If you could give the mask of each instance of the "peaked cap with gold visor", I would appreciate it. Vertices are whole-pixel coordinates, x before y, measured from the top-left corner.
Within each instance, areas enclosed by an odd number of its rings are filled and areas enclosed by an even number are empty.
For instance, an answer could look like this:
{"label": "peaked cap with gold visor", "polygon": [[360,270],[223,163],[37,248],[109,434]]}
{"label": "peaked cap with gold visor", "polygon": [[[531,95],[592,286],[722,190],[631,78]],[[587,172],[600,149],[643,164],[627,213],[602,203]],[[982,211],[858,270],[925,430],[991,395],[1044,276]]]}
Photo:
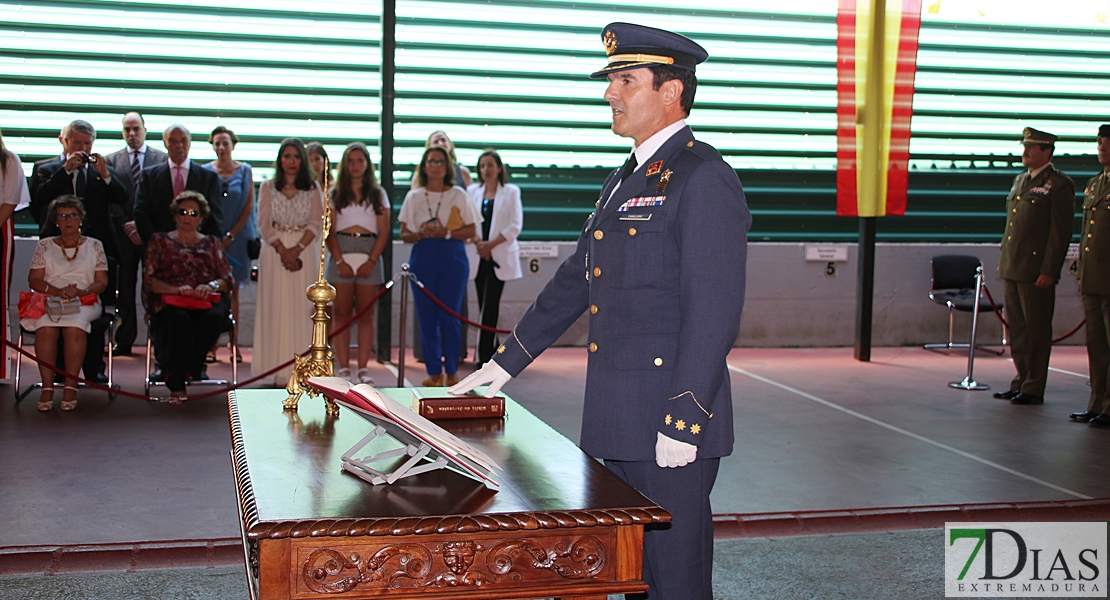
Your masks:
{"label": "peaked cap with gold visor", "polygon": [[605,27],[601,36],[609,61],[607,66],[589,76],[593,79],[603,79],[610,73],[637,68],[649,67],[657,65],[669,65],[695,72],[695,66],[708,58],[707,51],[695,42],[681,35],[663,30],[629,23],[615,22]]}

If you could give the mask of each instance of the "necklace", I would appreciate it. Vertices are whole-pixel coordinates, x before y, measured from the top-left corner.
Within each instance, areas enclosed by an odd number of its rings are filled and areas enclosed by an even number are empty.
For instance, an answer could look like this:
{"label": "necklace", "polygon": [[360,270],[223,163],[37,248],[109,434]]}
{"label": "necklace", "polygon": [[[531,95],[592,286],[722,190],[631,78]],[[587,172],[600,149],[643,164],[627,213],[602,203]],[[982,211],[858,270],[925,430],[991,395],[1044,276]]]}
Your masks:
{"label": "necklace", "polygon": [[79,251],[79,245],[74,247],[74,252],[72,257],[68,254],[67,249],[64,245],[63,241],[60,247],[61,247],[62,253],[66,260],[71,262],[77,258]]}
{"label": "necklace", "polygon": [[424,194],[429,214],[429,221],[438,219],[438,213],[442,204],[442,201],[446,190],[442,192],[439,192],[439,200],[436,207],[434,213],[431,208],[430,199],[427,189],[425,187]]}

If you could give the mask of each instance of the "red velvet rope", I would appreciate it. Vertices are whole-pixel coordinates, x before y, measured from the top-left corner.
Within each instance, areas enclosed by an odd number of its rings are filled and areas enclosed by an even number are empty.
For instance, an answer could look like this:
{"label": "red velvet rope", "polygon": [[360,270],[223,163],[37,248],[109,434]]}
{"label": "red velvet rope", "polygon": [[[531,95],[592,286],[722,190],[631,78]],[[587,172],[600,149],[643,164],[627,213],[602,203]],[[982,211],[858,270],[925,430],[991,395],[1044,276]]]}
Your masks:
{"label": "red velvet rope", "polygon": [[[984,284],[983,289],[991,306],[994,313],[1004,327],[1010,327],[1003,317],[999,309],[995,303],[988,289]],[[1072,336],[1081,328],[1085,325],[1085,317],[1077,326],[1067,333],[1053,340],[1052,343],[1055,344],[1060,342]]]}
{"label": "red velvet rope", "polygon": [[420,290],[440,308],[451,316],[469,325],[477,328],[481,330],[504,334],[509,334],[513,330],[505,329],[500,329],[483,325],[465,318],[449,308],[442,302],[428,291],[415,275],[410,273],[409,277],[411,277],[416,287]]}
{"label": "red velvet rope", "polygon": [[[38,364],[45,366],[50,370],[69,379],[74,379],[91,387],[123,396],[150,401],[151,397],[121,390],[112,389],[104,385],[89,381],[44,362],[6,339],[2,339],[3,343]],[[225,394],[270,376],[280,370],[293,364],[295,359],[291,359],[263,373],[235,385],[198,395],[184,397],[183,400],[193,400]],[[373,298],[362,308],[357,311],[352,318],[332,330],[329,335],[329,339],[347,329],[375,304],[395,283],[391,280],[385,284]],[[299,354],[304,357],[310,353],[311,348]]]}

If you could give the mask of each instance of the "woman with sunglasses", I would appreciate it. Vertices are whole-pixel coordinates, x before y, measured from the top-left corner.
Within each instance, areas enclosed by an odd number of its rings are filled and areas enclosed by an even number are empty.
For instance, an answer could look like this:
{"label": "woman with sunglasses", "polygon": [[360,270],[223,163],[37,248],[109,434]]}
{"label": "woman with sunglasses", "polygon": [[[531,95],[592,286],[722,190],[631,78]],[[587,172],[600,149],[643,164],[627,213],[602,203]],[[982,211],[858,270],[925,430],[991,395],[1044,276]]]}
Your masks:
{"label": "woman with sunglasses", "polygon": [[[304,143],[298,138],[287,138],[281,143],[275,167],[275,178],[262,183],[259,189],[258,217],[260,236],[264,242],[259,260],[258,293],[254,332],[252,371],[257,376],[291,359],[305,350],[311,345],[312,323],[310,317],[313,306],[304,293],[306,288],[316,281],[321,255],[319,240],[323,210],[322,190],[315,175]],[[272,374],[275,387],[285,387],[292,369],[291,364]]]}
{"label": "woman with sunglasses", "polygon": [[[425,150],[417,170],[416,179],[417,186],[407,194],[399,214],[402,241],[414,244],[409,261],[410,268],[430,293],[454,311],[459,313],[464,297],[469,268],[463,241],[475,235],[476,225],[482,218],[465,192],[454,186],[454,173],[447,151],[440,147],[432,147]],[[428,377],[421,385],[428,386],[453,385],[457,380],[460,340],[460,322],[440,308],[421,291],[414,289],[414,300],[420,325],[420,341]]]}
{"label": "woman with sunglasses", "polygon": [[[74,375],[81,369],[85,354],[87,337],[92,322],[103,313],[98,295],[108,286],[107,261],[101,241],[81,235],[80,229],[86,213],[82,203],[75,195],[63,195],[50,202],[45,213],[59,231],[59,235],[40,239],[31,260],[28,281],[31,290],[46,297],[46,314],[36,318],[21,317],[21,327],[35,333],[35,351],[40,360],[53,362],[57,354],[59,336],[64,340],[64,371]],[[42,389],[36,408],[43,412],[52,410],[54,397],[54,372],[40,363]],[[77,380],[66,377],[61,409],[66,412],[75,409],[77,401]]]}
{"label": "woman with sunglasses", "polygon": [[167,341],[161,363],[172,404],[178,404],[185,398],[185,381],[190,375],[199,377],[208,350],[213,346],[221,331],[230,301],[228,292],[233,289],[234,281],[222,241],[218,237],[199,233],[198,228],[210,214],[209,204],[201,193],[187,190],[178,195],[169,205],[176,224],[174,231],[153,234],[147,246],[143,267],[142,302],[147,313],[165,335]]}

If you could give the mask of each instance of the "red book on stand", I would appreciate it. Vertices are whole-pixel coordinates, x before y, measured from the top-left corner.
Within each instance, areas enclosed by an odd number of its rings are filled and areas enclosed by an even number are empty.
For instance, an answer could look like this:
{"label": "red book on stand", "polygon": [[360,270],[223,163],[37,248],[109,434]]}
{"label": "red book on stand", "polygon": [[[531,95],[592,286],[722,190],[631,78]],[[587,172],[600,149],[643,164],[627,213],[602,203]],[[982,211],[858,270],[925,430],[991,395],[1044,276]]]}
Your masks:
{"label": "red book on stand", "polygon": [[503,395],[487,398],[473,391],[466,394],[457,396],[449,393],[446,388],[436,387],[434,388],[413,388],[413,410],[427,419],[432,420],[486,418],[503,418],[505,413],[505,403]]}

